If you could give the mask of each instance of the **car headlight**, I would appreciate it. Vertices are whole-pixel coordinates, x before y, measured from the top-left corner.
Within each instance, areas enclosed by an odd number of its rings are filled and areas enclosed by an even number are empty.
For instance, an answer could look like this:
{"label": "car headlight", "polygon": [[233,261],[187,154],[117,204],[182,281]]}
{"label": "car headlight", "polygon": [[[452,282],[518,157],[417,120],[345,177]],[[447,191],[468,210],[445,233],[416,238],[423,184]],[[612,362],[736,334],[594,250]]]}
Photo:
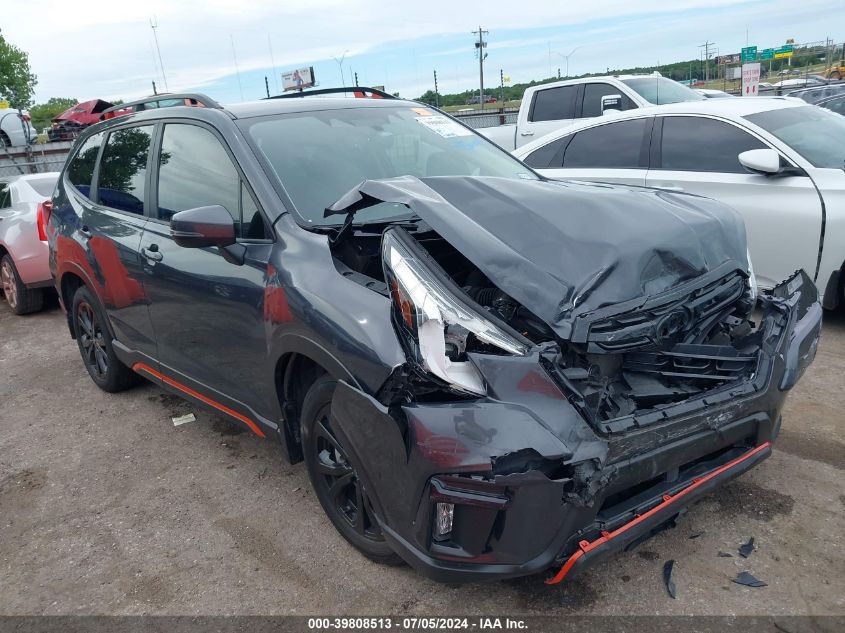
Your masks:
{"label": "car headlight", "polygon": [[385,274],[393,302],[397,324],[408,341],[415,360],[427,371],[460,390],[481,395],[486,395],[484,382],[479,372],[469,360],[457,360],[464,358],[468,339],[473,336],[482,343],[514,355],[525,355],[528,351],[528,345],[503,330],[468,304],[461,292],[444,273],[435,272],[437,265],[432,260],[424,263],[425,253],[419,252],[402,229],[390,229],[383,235],[382,250]]}
{"label": "car headlight", "polygon": [[756,277],[754,271],[750,254],[750,251],[747,251],[747,256],[749,279],[749,283],[751,295],[751,300],[753,305],[755,303],[758,296],[758,287]]}

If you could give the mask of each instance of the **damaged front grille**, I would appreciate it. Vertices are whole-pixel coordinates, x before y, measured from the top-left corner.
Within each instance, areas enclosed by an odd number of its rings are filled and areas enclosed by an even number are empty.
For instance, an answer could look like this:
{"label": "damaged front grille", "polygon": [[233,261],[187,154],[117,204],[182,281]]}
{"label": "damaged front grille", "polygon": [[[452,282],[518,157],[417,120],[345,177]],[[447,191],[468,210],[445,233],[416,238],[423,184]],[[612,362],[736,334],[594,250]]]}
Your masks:
{"label": "damaged front grille", "polygon": [[680,402],[750,379],[757,370],[761,339],[749,319],[752,306],[745,276],[736,270],[717,278],[703,279],[698,284],[677,289],[648,299],[635,306],[615,306],[583,319],[573,341],[561,344],[559,355],[545,357],[547,367],[588,422],[602,432],[611,433],[648,425],[664,418],[663,410]]}
{"label": "damaged front grille", "polygon": [[[699,287],[690,289],[685,292],[671,292],[668,297],[650,299],[640,307],[603,317],[596,315],[587,319],[580,317],[571,341],[588,343],[591,352],[605,352],[622,351],[652,345],[662,345],[668,342],[682,340],[696,333],[697,329],[706,328],[711,320],[742,297],[746,290],[746,277],[737,271]],[[610,310],[624,309],[624,306],[616,306]]]}

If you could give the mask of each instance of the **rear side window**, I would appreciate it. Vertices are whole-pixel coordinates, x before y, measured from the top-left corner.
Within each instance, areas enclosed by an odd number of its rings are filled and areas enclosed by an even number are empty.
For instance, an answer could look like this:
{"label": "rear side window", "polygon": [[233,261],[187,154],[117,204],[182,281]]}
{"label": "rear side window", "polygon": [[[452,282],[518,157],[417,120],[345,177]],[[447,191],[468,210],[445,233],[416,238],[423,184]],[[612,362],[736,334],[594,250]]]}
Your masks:
{"label": "rear side window", "polygon": [[556,164],[552,165],[552,161],[561,154],[563,149],[573,137],[569,135],[551,142],[539,148],[526,156],[523,162],[536,169],[543,169],[560,167],[561,160],[556,161]]}
{"label": "rear side window", "polygon": [[88,138],[82,145],[68,166],[66,173],[67,178],[74,186],[78,190],[87,197],[90,197],[90,189],[94,168],[100,147],[103,141],[104,133],[100,133]]}
{"label": "rear side window", "polygon": [[746,132],[732,125],[716,120],[699,117],[666,117],[663,122],[661,153],[661,168],[666,170],[729,173],[747,173],[738,160],[738,154],[749,150],[766,148],[766,145]]}
{"label": "rear side window", "polygon": [[143,215],[147,166],[153,127],[148,125],[117,130],[110,134],[103,152],[98,176],[97,193],[100,204],[117,210],[139,215]]}
{"label": "rear side window", "polygon": [[646,127],[647,119],[643,118],[612,123],[587,129],[577,133],[567,147],[563,156],[563,168],[592,168],[601,167],[605,168],[634,169],[641,167],[641,152],[643,144],[643,137]]}
{"label": "rear side window", "polygon": [[575,99],[578,89],[577,85],[546,89],[537,91],[532,108],[530,120],[536,122],[553,120],[570,119],[575,117]]}
{"label": "rear side window", "polygon": [[233,216],[237,237],[250,238],[264,238],[264,223],[257,206],[246,188],[242,185],[240,176],[221,142],[212,132],[199,126],[182,124],[169,124],[164,127],[158,175],[158,218],[169,221],[176,212],[198,207],[216,205],[222,206]]}
{"label": "rear side window", "polygon": [[601,97],[612,95],[617,95],[621,96],[621,110],[625,110],[632,109],[637,107],[628,96],[623,93],[619,88],[606,83],[591,83],[585,85],[581,117],[584,118],[597,117],[602,114],[601,105]]}

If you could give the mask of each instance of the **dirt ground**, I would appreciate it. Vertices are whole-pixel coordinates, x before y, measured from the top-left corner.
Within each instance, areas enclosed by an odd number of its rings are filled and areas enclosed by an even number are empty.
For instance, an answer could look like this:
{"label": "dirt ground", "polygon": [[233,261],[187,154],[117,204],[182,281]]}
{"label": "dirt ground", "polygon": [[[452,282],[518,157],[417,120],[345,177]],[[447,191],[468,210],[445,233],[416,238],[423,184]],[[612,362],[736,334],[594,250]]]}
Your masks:
{"label": "dirt ground", "polygon": [[[361,557],[334,531],[311,491],[303,465],[288,466],[277,444],[256,437],[147,383],[117,396],[100,392],[87,376],[58,306],[29,317],[14,317],[4,302],[0,303],[0,614],[402,614],[439,615],[500,613],[575,614],[844,614],[845,606],[845,314],[827,315],[817,359],[789,398],[776,454],[762,465],[696,505],[668,531],[560,586],[546,587],[541,576],[486,585],[444,586],[424,579],[407,567],[382,568]],[[669,598],[660,574],[665,560],[674,558],[677,599]],[[730,582],[743,569],[766,581],[767,587],[749,588]],[[738,557],[735,550],[752,536],[758,548],[748,559]],[[170,417],[193,410],[198,421],[174,428]],[[733,557],[718,557],[719,550],[735,553]]]}

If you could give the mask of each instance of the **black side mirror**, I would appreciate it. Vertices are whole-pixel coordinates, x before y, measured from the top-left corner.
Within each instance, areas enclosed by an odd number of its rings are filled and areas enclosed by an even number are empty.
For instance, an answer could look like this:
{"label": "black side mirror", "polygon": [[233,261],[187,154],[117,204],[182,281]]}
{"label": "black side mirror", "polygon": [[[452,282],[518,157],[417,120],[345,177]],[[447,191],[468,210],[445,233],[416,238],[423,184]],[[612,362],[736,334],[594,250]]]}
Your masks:
{"label": "black side mirror", "polygon": [[232,217],[226,209],[219,205],[213,205],[185,210],[177,213],[172,216],[170,224],[172,237],[179,246],[190,248],[199,248],[213,246],[225,247],[236,243],[235,225]]}

